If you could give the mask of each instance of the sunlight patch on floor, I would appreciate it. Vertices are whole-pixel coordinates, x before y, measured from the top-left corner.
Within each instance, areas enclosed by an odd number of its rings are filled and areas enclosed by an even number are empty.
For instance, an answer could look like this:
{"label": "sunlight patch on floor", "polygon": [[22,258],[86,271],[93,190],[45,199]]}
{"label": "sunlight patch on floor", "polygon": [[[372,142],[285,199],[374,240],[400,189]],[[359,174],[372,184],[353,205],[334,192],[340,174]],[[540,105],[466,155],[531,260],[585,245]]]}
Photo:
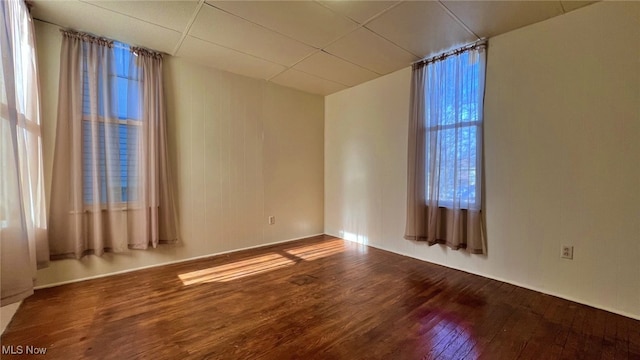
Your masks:
{"label": "sunlight patch on floor", "polygon": [[271,253],[262,256],[204,269],[177,275],[184,285],[189,285],[201,283],[216,282],[226,282],[269,271],[289,266],[294,265],[295,261],[278,254]]}
{"label": "sunlight patch on floor", "polygon": [[188,285],[215,282],[226,282],[274,270],[293,265],[298,261],[310,261],[334,255],[345,251],[346,249],[344,241],[339,239],[321,243],[296,247],[284,250],[286,254],[282,255],[275,253],[270,253],[260,256],[204,269],[181,274],[177,275],[184,285]]}
{"label": "sunlight patch on floor", "polygon": [[332,241],[316,244],[303,246],[285,250],[285,252],[296,257],[309,261],[329,256],[343,252],[346,249],[343,240],[332,240]]}

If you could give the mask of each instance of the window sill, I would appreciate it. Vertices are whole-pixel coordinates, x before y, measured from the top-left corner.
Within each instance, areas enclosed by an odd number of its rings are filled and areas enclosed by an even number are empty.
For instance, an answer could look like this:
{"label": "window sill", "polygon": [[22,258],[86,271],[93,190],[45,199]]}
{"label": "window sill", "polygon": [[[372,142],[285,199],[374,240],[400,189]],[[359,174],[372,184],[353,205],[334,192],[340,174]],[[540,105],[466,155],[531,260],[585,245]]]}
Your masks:
{"label": "window sill", "polygon": [[108,208],[104,207],[97,208],[86,208],[85,206],[84,210],[80,211],[70,211],[69,213],[73,215],[74,214],[94,213],[101,212],[122,212],[133,211],[144,210],[144,207],[138,205],[138,206],[117,207],[112,207]]}
{"label": "window sill", "polygon": [[[446,203],[444,204],[438,204],[438,208],[440,209],[449,210],[454,210],[454,209],[454,207],[452,203]],[[474,206],[470,206],[472,207],[460,207],[457,209],[455,209],[455,210],[474,211],[480,211],[481,209]],[[426,204],[427,207],[429,207],[429,204]]]}

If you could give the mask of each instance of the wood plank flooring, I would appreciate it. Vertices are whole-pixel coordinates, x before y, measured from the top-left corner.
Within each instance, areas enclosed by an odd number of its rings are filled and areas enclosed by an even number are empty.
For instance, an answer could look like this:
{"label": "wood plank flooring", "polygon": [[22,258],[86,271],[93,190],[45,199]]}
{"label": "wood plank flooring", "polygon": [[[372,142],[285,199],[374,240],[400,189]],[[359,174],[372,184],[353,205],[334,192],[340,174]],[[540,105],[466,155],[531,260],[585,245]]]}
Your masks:
{"label": "wood plank flooring", "polygon": [[[299,241],[41,290],[25,301],[1,338],[3,347],[31,346],[47,348],[46,355],[32,358],[61,359],[556,359],[640,359],[640,322],[632,319],[504,283],[435,265],[327,236],[321,236]],[[26,358],[4,354],[3,359]]]}

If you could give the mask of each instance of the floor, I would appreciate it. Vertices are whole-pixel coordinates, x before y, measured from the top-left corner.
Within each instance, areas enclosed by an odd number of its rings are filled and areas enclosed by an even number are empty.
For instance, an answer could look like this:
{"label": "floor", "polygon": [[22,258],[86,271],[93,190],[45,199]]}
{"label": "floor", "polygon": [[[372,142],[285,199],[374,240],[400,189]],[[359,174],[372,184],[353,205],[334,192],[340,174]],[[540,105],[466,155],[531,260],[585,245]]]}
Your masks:
{"label": "floor", "polygon": [[41,290],[25,301],[1,338],[5,359],[26,357],[7,353],[46,351],[46,359],[384,359],[578,359],[640,359],[640,321],[507,284],[327,236],[321,236],[299,241]]}

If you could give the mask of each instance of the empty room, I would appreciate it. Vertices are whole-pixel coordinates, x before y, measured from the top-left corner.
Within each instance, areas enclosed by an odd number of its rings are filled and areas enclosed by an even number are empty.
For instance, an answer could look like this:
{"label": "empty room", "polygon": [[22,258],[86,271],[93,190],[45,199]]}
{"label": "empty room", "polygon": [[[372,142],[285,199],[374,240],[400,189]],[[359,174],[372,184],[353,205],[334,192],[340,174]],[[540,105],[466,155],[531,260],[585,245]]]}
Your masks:
{"label": "empty room", "polygon": [[0,309],[1,359],[640,359],[640,1],[434,1],[302,0],[298,1],[134,0],[2,0],[0,128]]}

